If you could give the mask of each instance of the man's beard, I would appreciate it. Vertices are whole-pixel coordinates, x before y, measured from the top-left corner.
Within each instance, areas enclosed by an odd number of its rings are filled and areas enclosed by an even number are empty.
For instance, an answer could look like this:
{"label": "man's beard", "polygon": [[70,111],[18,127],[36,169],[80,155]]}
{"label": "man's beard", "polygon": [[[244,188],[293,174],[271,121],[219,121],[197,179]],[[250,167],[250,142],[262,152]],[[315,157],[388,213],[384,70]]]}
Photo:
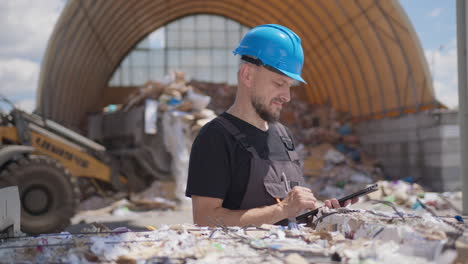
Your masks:
{"label": "man's beard", "polygon": [[257,114],[265,121],[271,123],[276,122],[279,120],[280,116],[280,112],[276,113],[278,114],[273,113],[268,110],[266,105],[261,103],[259,99],[257,97],[253,97],[251,101],[252,105],[254,108]]}

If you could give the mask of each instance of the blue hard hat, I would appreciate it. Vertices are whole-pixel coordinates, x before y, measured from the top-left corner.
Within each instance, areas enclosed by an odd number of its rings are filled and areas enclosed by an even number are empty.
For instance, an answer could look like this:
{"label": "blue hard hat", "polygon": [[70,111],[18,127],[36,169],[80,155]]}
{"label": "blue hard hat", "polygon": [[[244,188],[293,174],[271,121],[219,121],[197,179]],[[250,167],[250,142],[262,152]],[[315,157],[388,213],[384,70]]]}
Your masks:
{"label": "blue hard hat", "polygon": [[243,58],[247,56],[252,56],[260,61],[262,65],[266,65],[271,67],[293,79],[301,82],[306,83],[304,79],[300,76],[302,70],[304,59],[301,43],[299,36],[289,29],[283,26],[275,24],[267,24],[258,26],[248,31],[241,41],[239,45],[233,52],[236,56],[238,54],[243,56]]}

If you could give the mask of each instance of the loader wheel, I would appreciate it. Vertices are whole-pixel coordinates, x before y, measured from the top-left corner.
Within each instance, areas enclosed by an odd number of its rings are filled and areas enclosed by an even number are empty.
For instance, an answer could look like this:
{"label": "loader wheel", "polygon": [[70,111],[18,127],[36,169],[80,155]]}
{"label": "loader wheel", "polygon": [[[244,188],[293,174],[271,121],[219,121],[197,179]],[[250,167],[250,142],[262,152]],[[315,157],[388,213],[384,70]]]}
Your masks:
{"label": "loader wheel", "polygon": [[15,162],[10,163],[0,175],[0,184],[18,185],[21,203],[21,230],[26,233],[33,234],[39,234],[55,232],[62,230],[70,224],[70,220],[74,214],[79,202],[79,189],[76,183],[76,179],[57,161],[51,158],[44,156],[30,155],[32,156],[23,157]]}

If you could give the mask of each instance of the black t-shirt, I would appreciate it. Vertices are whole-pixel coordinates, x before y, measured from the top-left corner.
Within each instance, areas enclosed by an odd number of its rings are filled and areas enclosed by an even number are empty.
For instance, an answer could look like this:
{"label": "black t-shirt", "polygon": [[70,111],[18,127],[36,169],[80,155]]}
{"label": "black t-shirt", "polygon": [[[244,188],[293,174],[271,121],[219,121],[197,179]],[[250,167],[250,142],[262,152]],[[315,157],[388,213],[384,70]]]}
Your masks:
{"label": "black t-shirt", "polygon": [[[250,172],[250,161],[251,155],[219,122],[211,121],[204,126],[200,131],[193,144],[190,156],[189,169],[186,196],[190,197],[193,195],[218,198],[223,199],[223,207],[230,209],[239,209],[246,190]],[[279,160],[289,160],[285,147],[277,131],[271,125],[267,131],[263,131],[252,125],[236,117],[225,112],[221,114],[240,130],[247,137],[247,142],[255,148],[262,159]],[[291,138],[291,133],[287,131]]]}

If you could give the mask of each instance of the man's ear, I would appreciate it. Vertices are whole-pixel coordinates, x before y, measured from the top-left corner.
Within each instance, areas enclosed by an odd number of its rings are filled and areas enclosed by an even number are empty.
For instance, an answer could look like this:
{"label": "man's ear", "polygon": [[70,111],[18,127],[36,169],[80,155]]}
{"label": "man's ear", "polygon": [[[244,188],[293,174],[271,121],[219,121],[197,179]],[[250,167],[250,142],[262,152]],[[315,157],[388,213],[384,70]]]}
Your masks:
{"label": "man's ear", "polygon": [[255,70],[253,66],[252,68],[253,65],[246,64],[242,64],[239,71],[239,79],[245,87],[249,88],[252,86],[254,70]]}

